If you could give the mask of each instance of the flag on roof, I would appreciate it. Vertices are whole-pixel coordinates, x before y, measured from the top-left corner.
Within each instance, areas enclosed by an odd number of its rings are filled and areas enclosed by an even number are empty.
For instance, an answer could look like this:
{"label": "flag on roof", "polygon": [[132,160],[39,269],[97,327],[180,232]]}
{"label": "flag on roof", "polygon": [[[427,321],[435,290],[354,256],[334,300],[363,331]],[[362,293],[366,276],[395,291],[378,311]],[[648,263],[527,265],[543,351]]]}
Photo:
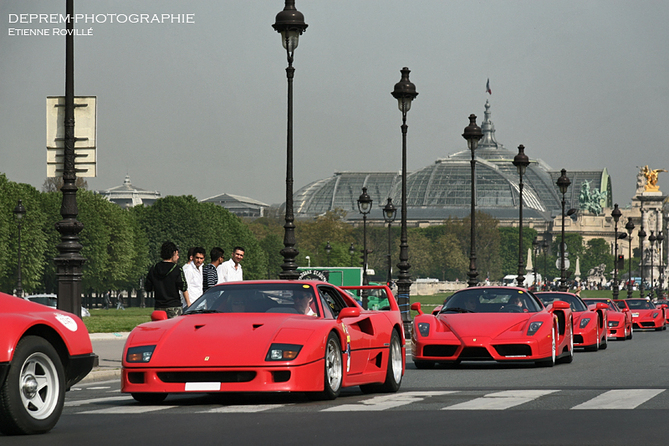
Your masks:
{"label": "flag on roof", "polygon": [[489,77],[486,84],[486,92],[490,94],[492,94],[492,92],[490,88]]}

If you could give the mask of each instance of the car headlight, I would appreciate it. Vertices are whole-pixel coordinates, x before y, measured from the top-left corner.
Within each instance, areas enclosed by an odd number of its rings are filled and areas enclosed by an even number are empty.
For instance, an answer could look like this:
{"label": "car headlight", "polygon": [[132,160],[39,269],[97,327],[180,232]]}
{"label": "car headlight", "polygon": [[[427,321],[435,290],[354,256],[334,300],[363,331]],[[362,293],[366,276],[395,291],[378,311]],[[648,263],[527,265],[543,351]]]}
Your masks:
{"label": "car headlight", "polygon": [[534,335],[539,329],[542,326],[543,322],[531,322],[528,330],[527,335],[530,336]]}
{"label": "car headlight", "polygon": [[592,319],[588,318],[582,318],[579,325],[580,329],[581,329],[585,328],[590,321]]}
{"label": "car headlight", "polygon": [[287,361],[294,360],[298,355],[303,345],[289,344],[281,344],[277,343],[271,345],[269,350],[266,356],[266,361]]}
{"label": "car headlight", "polygon": [[619,325],[619,321],[608,321],[608,326],[611,327],[617,327]]}
{"label": "car headlight", "polygon": [[654,318],[658,317],[659,313],[658,312],[654,312],[652,315],[652,318]]}
{"label": "car headlight", "polygon": [[151,344],[150,346],[146,346],[132,347],[128,348],[126,356],[126,361],[130,363],[148,363],[151,358],[156,346]]}
{"label": "car headlight", "polygon": [[418,330],[421,336],[426,337],[427,337],[429,333],[430,325],[429,323],[418,323],[417,326],[418,326]]}

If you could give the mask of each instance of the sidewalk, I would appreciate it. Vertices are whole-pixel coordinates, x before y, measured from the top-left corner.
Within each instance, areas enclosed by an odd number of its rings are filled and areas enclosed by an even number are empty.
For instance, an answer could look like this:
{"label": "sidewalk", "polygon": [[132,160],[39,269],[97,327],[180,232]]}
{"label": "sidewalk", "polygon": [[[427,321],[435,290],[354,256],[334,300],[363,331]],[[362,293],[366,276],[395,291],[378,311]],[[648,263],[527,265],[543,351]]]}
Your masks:
{"label": "sidewalk", "polygon": [[121,363],[124,345],[129,333],[125,332],[123,333],[94,333],[89,335],[92,343],[94,353],[98,355],[99,359],[99,365],[92,370],[80,383],[93,382],[107,380],[120,379],[121,373]]}

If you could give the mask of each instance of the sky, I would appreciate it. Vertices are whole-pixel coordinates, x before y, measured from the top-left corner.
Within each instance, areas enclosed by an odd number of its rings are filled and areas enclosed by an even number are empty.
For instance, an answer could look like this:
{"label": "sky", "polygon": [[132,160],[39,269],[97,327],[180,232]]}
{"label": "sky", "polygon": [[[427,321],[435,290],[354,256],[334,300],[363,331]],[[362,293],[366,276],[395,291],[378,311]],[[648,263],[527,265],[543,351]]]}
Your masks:
{"label": "sky", "polygon": [[[405,65],[419,94],[408,113],[407,164],[410,172],[467,147],[462,135],[472,112],[482,119],[488,99],[498,141],[513,152],[522,143],[529,158],[540,159],[556,170],[608,170],[612,180],[614,201],[623,207],[631,203],[640,166],[669,169],[663,139],[666,135],[669,60],[667,56],[669,1],[483,0],[451,1],[439,0],[295,0],[308,25],[294,54],[294,190],[340,171],[399,171],[401,167],[401,114],[391,93]],[[74,0],[75,13],[93,15],[96,21],[74,25],[83,34],[75,37],[75,96],[97,96],[97,178],[87,178],[89,189],[102,190],[119,186],[128,174],[134,186],[166,195],[191,195],[203,199],[224,193],[246,196],[272,205],[284,202],[286,171],[287,58],[278,33],[271,27],[285,3],[280,0],[190,0]],[[41,188],[46,176],[46,97],[64,95],[65,37],[52,35],[65,23],[40,23],[29,14],[65,14],[65,0],[0,0],[0,171],[10,180]],[[179,14],[190,23],[164,23],[161,14]],[[154,23],[117,23],[145,13]],[[659,187],[669,193],[669,173],[659,176]],[[41,30],[49,35],[16,35]],[[488,78],[492,94],[485,93]]]}

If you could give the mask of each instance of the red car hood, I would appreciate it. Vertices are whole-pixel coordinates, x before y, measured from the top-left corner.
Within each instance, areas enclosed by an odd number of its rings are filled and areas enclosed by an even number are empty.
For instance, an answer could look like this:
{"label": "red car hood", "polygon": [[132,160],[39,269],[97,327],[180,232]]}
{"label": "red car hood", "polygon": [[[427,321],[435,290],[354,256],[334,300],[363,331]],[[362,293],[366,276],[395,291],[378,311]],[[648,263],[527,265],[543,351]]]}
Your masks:
{"label": "red car hood", "polygon": [[[126,343],[126,348],[136,346],[157,345],[147,366],[156,367],[207,367],[268,365],[265,358],[272,342],[305,345],[318,326],[324,324],[324,320],[299,315],[250,313],[251,314],[207,314],[183,316],[164,321],[142,324],[133,330]],[[308,352],[301,353],[295,362],[300,363],[305,361],[309,356]]]}
{"label": "red car hood", "polygon": [[505,333],[510,331],[523,333],[528,320],[539,313],[464,313],[462,314],[440,314],[439,319],[449,327],[458,337],[484,336],[492,338],[496,338]]}

